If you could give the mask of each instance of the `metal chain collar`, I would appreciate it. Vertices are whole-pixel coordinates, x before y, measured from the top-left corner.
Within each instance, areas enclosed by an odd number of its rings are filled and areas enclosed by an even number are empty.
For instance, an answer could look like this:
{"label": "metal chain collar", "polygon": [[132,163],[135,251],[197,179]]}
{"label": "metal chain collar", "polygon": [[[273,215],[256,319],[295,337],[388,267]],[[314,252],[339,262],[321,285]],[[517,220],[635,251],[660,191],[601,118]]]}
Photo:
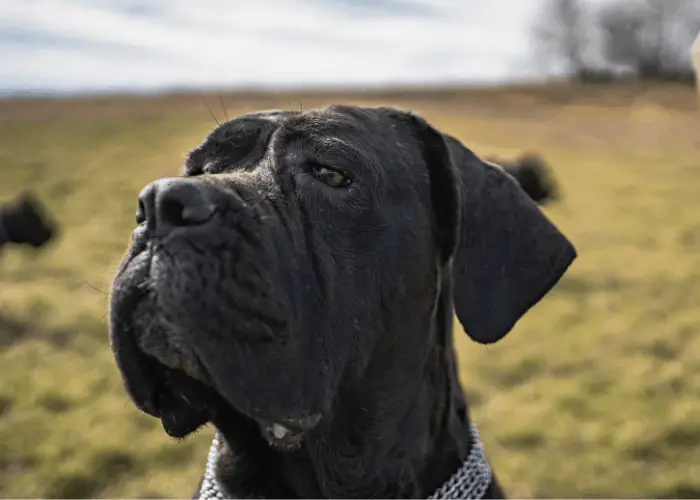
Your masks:
{"label": "metal chain collar", "polygon": [[458,470],[454,473],[450,479],[428,498],[431,499],[481,499],[490,485],[492,478],[492,471],[486,459],[483,444],[480,439],[478,431],[475,425],[470,421],[470,429],[472,436],[472,446],[466,459]]}
{"label": "metal chain collar", "polygon": [[215,499],[224,500],[225,498],[216,478],[215,472],[216,460],[218,458],[219,438],[217,431],[213,440],[208,454],[206,467],[203,480],[200,488],[199,499],[202,500],[213,500]]}
{"label": "metal chain collar", "polygon": [[[452,475],[450,479],[428,498],[432,499],[481,499],[491,483],[492,471],[486,459],[483,445],[479,438],[479,434],[474,424],[470,422],[470,429],[472,436],[472,446],[468,456],[459,469]],[[216,460],[218,456],[219,438],[218,431],[212,442],[209,452],[204,476],[199,495],[199,500],[224,500],[225,497],[219,485],[215,475]]]}

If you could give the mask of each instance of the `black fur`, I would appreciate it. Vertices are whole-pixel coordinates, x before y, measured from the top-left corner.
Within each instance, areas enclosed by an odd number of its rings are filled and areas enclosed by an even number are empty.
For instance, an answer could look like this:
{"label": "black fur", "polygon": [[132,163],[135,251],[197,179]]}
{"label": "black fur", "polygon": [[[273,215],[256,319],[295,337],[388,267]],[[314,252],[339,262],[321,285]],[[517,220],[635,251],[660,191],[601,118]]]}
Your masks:
{"label": "black fur", "polygon": [[[228,496],[286,498],[427,497],[453,474],[470,450],[469,411],[459,383],[452,335],[454,311],[470,336],[481,344],[504,337],[523,313],[549,291],[575,258],[575,250],[510,176],[498,167],[489,166],[453,138],[443,135],[417,115],[396,109],[336,106],[308,112],[266,112],[247,115],[220,125],[188,158],[182,180],[157,181],[141,193],[141,223],[112,285],[109,334],[128,391],[139,408],[161,419],[169,435],[182,437],[211,421],[226,439],[218,460],[218,476]],[[269,434],[271,423],[284,423],[300,437],[296,442],[279,444]],[[343,172],[352,182],[333,187],[323,182],[318,170],[324,166]],[[503,497],[496,478],[486,496]]]}

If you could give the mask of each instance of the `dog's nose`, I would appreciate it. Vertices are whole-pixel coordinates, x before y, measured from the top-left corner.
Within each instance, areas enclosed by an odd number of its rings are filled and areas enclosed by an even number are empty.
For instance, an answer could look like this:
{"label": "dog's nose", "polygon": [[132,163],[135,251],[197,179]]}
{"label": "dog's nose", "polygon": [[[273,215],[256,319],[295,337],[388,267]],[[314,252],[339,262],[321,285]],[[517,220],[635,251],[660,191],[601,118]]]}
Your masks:
{"label": "dog's nose", "polygon": [[155,181],[145,187],[139,195],[139,201],[136,217],[138,225],[145,222],[151,231],[158,236],[164,236],[176,228],[201,225],[208,221],[217,210],[210,194],[211,190],[210,186],[200,180],[187,178],[167,178]]}

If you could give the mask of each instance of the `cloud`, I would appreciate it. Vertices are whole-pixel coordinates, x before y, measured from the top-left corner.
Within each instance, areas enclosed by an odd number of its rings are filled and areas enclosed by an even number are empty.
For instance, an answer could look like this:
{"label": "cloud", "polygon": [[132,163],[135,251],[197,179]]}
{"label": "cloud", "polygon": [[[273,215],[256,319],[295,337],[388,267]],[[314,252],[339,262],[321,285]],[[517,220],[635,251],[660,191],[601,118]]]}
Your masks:
{"label": "cloud", "polygon": [[309,85],[372,85],[388,83],[418,83],[454,80],[487,82],[530,75],[528,32],[537,2],[498,0],[288,0],[150,0],[3,0],[0,16],[0,90],[40,90],[59,91],[123,89],[154,90],[162,87],[259,85],[279,87]]}

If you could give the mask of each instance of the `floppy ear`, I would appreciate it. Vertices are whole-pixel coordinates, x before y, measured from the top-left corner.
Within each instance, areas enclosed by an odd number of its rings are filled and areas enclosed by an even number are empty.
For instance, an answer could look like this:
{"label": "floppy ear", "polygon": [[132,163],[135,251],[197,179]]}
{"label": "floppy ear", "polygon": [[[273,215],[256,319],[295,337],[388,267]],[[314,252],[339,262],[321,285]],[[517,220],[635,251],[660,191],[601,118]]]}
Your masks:
{"label": "floppy ear", "polygon": [[510,331],[518,320],[554,286],[576,257],[576,249],[520,187],[515,179],[498,166],[484,162],[454,138],[437,131],[424,120],[413,115],[429,172],[438,236],[452,260],[453,294],[456,313],[466,332],[475,341],[483,344],[497,342]]}

